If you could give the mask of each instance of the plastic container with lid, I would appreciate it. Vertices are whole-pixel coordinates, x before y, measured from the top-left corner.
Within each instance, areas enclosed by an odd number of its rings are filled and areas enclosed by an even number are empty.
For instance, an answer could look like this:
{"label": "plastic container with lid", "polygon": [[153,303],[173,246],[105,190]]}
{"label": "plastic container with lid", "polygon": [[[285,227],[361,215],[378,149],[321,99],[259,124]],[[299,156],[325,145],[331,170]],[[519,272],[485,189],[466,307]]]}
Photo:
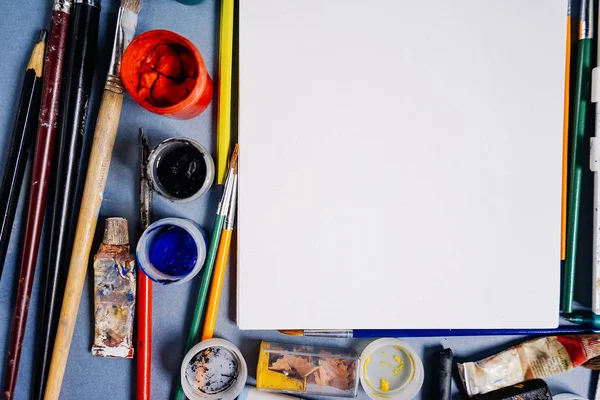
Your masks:
{"label": "plastic container with lid", "polygon": [[357,397],[359,381],[358,374],[360,360],[354,350],[266,342],[262,342],[259,355],[256,384],[257,389],[301,395],[313,395],[347,397]]}

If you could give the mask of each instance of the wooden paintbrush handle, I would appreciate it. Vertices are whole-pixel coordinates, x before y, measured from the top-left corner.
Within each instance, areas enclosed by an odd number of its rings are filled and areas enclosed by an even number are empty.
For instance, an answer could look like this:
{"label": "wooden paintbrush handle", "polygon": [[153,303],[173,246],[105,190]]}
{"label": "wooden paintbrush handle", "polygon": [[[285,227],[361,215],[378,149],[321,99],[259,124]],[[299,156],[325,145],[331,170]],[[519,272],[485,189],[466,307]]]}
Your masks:
{"label": "wooden paintbrush handle", "polygon": [[98,215],[102,201],[120,116],[123,98],[122,93],[117,93],[105,88],[97,120],[77,225],[58,328],[55,341],[45,395],[45,400],[53,400],[58,399],[67,361],[88,264],[91,248],[98,219]]}

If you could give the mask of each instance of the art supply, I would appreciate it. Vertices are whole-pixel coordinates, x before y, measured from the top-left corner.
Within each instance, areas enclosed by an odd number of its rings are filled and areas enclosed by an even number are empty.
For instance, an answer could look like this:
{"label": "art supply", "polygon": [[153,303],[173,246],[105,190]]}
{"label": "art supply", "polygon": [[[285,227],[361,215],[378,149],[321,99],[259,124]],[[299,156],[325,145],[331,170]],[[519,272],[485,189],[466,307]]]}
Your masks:
{"label": "art supply", "polygon": [[272,391],[302,395],[312,395],[346,397],[356,397],[359,383],[358,370],[360,361],[355,351],[350,349],[341,349],[266,342],[261,342],[256,378],[256,388],[260,391]]}
{"label": "art supply", "polygon": [[438,400],[451,400],[452,367],[453,361],[453,353],[451,349],[445,349],[438,353],[438,367],[437,371],[438,373],[439,385]]}
{"label": "art supply", "polygon": [[505,388],[497,390],[484,394],[472,397],[473,400],[554,400],[548,386],[542,379],[534,379]]}
{"label": "art supply", "polygon": [[564,104],[563,141],[562,199],[561,220],[561,260],[565,260],[566,256],[566,237],[567,215],[567,202],[569,166],[568,159],[569,148],[570,114],[571,82],[572,78],[571,72],[572,56],[572,48],[574,47],[577,36],[573,35],[573,31],[577,32],[579,27],[579,20],[572,18],[574,0],[568,0],[567,17],[567,26],[566,49]]}
{"label": "art supply", "polygon": [[130,254],[130,250],[127,219],[121,218],[107,218],[105,227],[103,240],[98,252],[94,258],[94,295],[95,317],[95,330],[94,343],[92,347],[92,355],[104,357],[133,358],[134,349],[133,338],[136,288],[136,282],[135,261]]}
{"label": "art supply", "polygon": [[234,170],[232,177],[233,180],[231,198],[229,205],[226,222],[221,237],[218,252],[217,252],[215,269],[212,278],[205,321],[202,336],[202,341],[212,338],[214,333],[222,289],[224,282],[234,223],[236,207],[237,194],[237,155],[239,150],[237,144],[234,151],[236,156],[232,158],[232,162],[229,167]]}
{"label": "art supply", "polygon": [[219,77],[218,82],[219,86],[218,95],[217,126],[217,183],[222,185],[225,180],[227,173],[227,166],[230,152],[231,132],[232,94],[233,47],[234,23],[234,0],[221,0],[221,7],[219,53]]}
{"label": "art supply", "polygon": [[209,151],[195,140],[184,138],[172,138],[164,141],[152,150],[148,161],[147,174],[153,189],[162,196],[176,203],[186,203],[198,199],[208,192],[213,183],[215,171],[214,162]]}
{"label": "art supply", "polygon": [[600,356],[600,335],[574,335],[572,336],[550,336],[533,339],[507,349],[483,360],[458,364],[459,373],[469,396],[486,393],[532,379],[549,377],[572,369],[595,357]]}
{"label": "art supply", "polygon": [[[593,253],[592,260],[593,265],[592,292],[592,311],[596,314],[600,314],[600,256],[598,253],[600,249],[600,178],[598,175],[600,168],[600,138],[600,104],[598,104],[600,100],[600,54],[597,50],[596,58],[596,65],[592,71],[591,102],[595,104],[595,123],[594,136],[590,138],[590,169],[594,175],[594,199],[593,228]],[[600,43],[597,47],[600,48]]]}
{"label": "art supply", "polygon": [[296,397],[279,393],[271,392],[260,391],[256,389],[256,387],[246,385],[240,394],[237,399],[240,400],[285,400],[300,399]]}
{"label": "art supply", "polygon": [[199,4],[204,0],[178,0],[180,3],[188,5],[194,5]]}
{"label": "art supply", "polygon": [[364,349],[361,355],[360,380],[364,390],[371,399],[375,400],[383,397],[398,400],[408,400],[414,398],[421,389],[424,378],[424,371],[422,362],[416,352],[408,343],[399,339],[388,338],[375,340]]}
{"label": "art supply", "polygon": [[446,337],[469,336],[507,336],[530,335],[548,335],[569,334],[590,333],[593,329],[587,327],[565,326],[559,326],[558,328],[548,329],[441,329],[412,329],[362,330],[280,330],[281,333],[292,336],[322,337],[339,338],[375,338],[398,337]]}
{"label": "art supply", "polygon": [[212,98],[212,82],[207,70],[201,53],[191,42],[182,36],[168,30],[151,30],[139,35],[128,47],[123,57],[121,76],[125,87],[133,99],[140,105],[151,112],[179,119],[190,119],[196,117],[206,109]]}
{"label": "art supply", "polygon": [[178,218],[164,218],[153,223],[145,230],[138,242],[136,254],[139,265],[142,270],[152,281],[163,284],[183,283],[189,281],[201,271],[206,257],[206,238],[198,226],[190,220]]}
{"label": "art supply", "polygon": [[234,344],[222,339],[211,339],[197,344],[186,354],[181,367],[181,384],[188,399],[193,400],[233,400],[243,391],[248,374],[247,365],[240,351]]}
{"label": "art supply", "polygon": [[28,64],[25,71],[17,113],[13,130],[13,135],[6,159],[0,192],[0,279],[4,267],[5,261],[21,188],[24,178],[28,157],[34,142],[37,129],[37,120],[40,108],[42,77],[44,58],[47,36],[47,31],[41,30],[38,35]]}
{"label": "art supply", "polygon": [[582,325],[590,329],[600,329],[600,316],[596,314],[580,314],[573,313],[569,314],[565,314],[561,317],[570,322],[575,324]]}
{"label": "art supply", "polygon": [[[559,325],[560,269],[556,267],[560,240],[565,56],[565,0],[489,0],[475,4],[471,0],[412,2],[392,0],[379,0],[374,8],[359,0],[245,0],[239,2],[239,143],[244,152],[238,192],[237,323],[241,330],[293,328],[316,329],[498,329],[553,328]],[[382,299],[392,293],[402,299],[402,307],[382,307]],[[289,293],[300,293],[319,307],[310,308]],[[423,35],[423,21],[414,15],[426,16],[427,33]],[[331,179],[325,178],[330,167],[336,171]],[[535,180],[522,171],[537,171]],[[517,286],[528,289],[510,296]],[[349,286],[347,276],[360,277]],[[269,291],[264,288],[264,278],[269,278]],[[435,287],[435,296],[425,296]]]}
{"label": "art supply", "polygon": [[[194,310],[193,317],[186,345],[186,352],[199,340],[199,332],[204,313],[205,305],[207,298],[213,270],[215,263],[218,249],[223,228],[227,218],[227,212],[229,211],[231,199],[233,191],[233,179],[234,169],[230,168],[228,174],[220,201],[218,205],[212,233],[201,282],[197,301]],[[180,385],[175,394],[174,400],[181,400],[183,396],[183,391]],[[237,165],[237,152],[235,147],[230,163],[232,165]]]}
{"label": "art supply", "polygon": [[585,163],[584,158],[585,147],[584,143],[587,133],[586,126],[590,110],[590,96],[591,92],[590,81],[592,70],[592,54],[594,23],[593,8],[593,0],[581,0],[581,21],[577,65],[575,73],[575,82],[573,106],[570,161],[569,176],[569,187],[568,201],[566,257],[563,278],[562,304],[561,311],[565,313],[572,313],[572,307],[575,284],[575,277],[577,262],[577,252],[581,197],[582,177]]}
{"label": "art supply", "polygon": [[[51,365],[45,395],[45,399],[57,399],[59,395],[75,324],[86,273],[86,267],[89,257],[109,168],[121,109],[123,88],[119,78],[121,59],[124,49],[131,40],[135,32],[140,4],[140,0],[122,0],[117,20],[117,25],[109,68],[101,104],[97,119],[78,220],[73,243],[63,301],[54,345]],[[88,4],[86,10],[92,12]]]}
{"label": "art supply", "polygon": [[[152,350],[152,283],[148,276],[139,269],[137,277],[138,286],[137,319],[137,346],[136,379],[137,383],[136,400],[151,400],[151,372]],[[152,194],[146,171],[150,150],[142,128],[140,128],[141,149],[140,160],[140,237],[151,223],[152,205]]]}
{"label": "art supply", "polygon": [[[40,31],[26,71],[13,139],[1,190],[0,199],[3,209],[0,224],[0,262],[4,265],[5,257],[17,203],[17,198],[26,165],[28,149],[33,139],[39,102],[42,67],[47,31]],[[36,178],[43,174],[48,165],[41,165],[40,154],[40,149],[36,147],[36,156],[34,162],[24,245],[10,337],[8,356],[6,360],[6,366],[3,391],[4,399],[14,399],[20,358],[25,332],[28,312],[33,283],[44,207],[45,193],[41,194],[36,188]],[[40,139],[37,143],[44,144],[44,139]]]}
{"label": "art supply", "polygon": [[[54,155],[55,137],[59,121],[59,115],[64,67],[64,60],[67,44],[72,5],[72,0],[54,0],[51,21],[51,27],[44,62],[44,71],[40,109],[38,120],[37,136],[32,173],[32,184],[29,199],[27,222],[22,261],[22,269],[34,271],[37,260],[46,204],[49,180],[52,173],[52,162]],[[41,400],[44,393],[50,361],[54,331],[47,330],[48,310],[55,305],[44,302],[42,327],[36,332],[37,336],[36,362],[34,368],[33,399]],[[13,386],[16,382],[15,375]]]}

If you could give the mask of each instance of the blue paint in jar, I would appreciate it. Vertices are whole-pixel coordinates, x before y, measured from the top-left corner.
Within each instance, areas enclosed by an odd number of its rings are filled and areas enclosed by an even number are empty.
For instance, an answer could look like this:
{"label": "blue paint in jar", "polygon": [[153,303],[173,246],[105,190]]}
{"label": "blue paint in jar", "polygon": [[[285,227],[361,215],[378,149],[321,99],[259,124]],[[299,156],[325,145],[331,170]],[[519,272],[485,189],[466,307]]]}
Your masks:
{"label": "blue paint in jar", "polygon": [[171,276],[184,276],[190,273],[193,269],[196,263],[198,255],[198,250],[193,238],[185,229],[175,226],[168,226],[162,228],[151,240],[148,253],[148,258],[153,267],[162,273]]}

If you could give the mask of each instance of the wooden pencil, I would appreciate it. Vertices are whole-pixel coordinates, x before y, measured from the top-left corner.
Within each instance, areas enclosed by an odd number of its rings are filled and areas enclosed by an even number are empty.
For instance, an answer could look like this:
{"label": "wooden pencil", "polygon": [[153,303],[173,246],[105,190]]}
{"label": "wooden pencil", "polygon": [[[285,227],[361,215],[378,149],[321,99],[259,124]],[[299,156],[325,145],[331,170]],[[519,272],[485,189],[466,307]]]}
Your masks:
{"label": "wooden pencil", "polygon": [[29,154],[32,147],[37,129],[37,121],[40,107],[43,64],[47,31],[43,30],[39,33],[38,38],[25,71],[17,113],[13,130],[13,135],[7,156],[2,183],[0,187],[0,280],[1,278],[13,225],[20,192],[24,177]]}
{"label": "wooden pencil", "polygon": [[234,0],[222,0],[221,5],[220,34],[219,52],[218,99],[217,122],[217,184],[223,184],[227,171],[227,164],[229,160],[231,136],[232,79],[233,57],[234,4]]}
{"label": "wooden pencil", "polygon": [[584,155],[584,143],[587,133],[586,125],[589,118],[591,90],[590,86],[592,66],[592,52],[594,25],[593,20],[593,0],[581,0],[581,20],[574,93],[573,112],[573,123],[571,127],[571,134],[572,142],[570,146],[568,194],[568,202],[566,255],[564,268],[561,307],[563,314],[572,312],[575,283],[575,274],[577,263],[577,252],[580,211],[582,178],[584,167],[588,168]]}
{"label": "wooden pencil", "polygon": [[[3,399],[11,399],[15,397],[14,391],[16,386],[21,352],[25,333],[27,318],[35,271],[35,263],[37,256],[37,246],[33,243],[29,245],[26,238],[18,285],[17,295],[11,329],[9,349],[6,367],[3,394]],[[15,138],[15,143],[20,143],[13,148],[18,153],[22,151],[23,141],[32,140],[35,120],[40,102],[40,88],[47,32],[42,30],[39,35],[28,65],[22,93],[16,129],[18,133]],[[30,212],[27,223],[26,231],[31,234],[32,228],[30,216],[41,224],[41,219],[37,220],[37,212],[31,212],[31,200],[35,200],[35,196],[30,199]],[[7,167],[15,167],[20,163],[20,168],[25,169],[25,163],[18,155],[8,162],[14,161],[14,165]],[[32,183],[31,195],[34,196],[38,193],[35,189],[36,184],[35,179]],[[38,175],[40,171],[40,161],[36,159],[36,169],[34,176]],[[29,256],[35,250],[36,259]],[[12,225],[5,228],[12,229]],[[25,154],[20,154],[22,159]],[[19,187],[15,182],[14,187]],[[13,208],[17,205],[13,204]]]}

